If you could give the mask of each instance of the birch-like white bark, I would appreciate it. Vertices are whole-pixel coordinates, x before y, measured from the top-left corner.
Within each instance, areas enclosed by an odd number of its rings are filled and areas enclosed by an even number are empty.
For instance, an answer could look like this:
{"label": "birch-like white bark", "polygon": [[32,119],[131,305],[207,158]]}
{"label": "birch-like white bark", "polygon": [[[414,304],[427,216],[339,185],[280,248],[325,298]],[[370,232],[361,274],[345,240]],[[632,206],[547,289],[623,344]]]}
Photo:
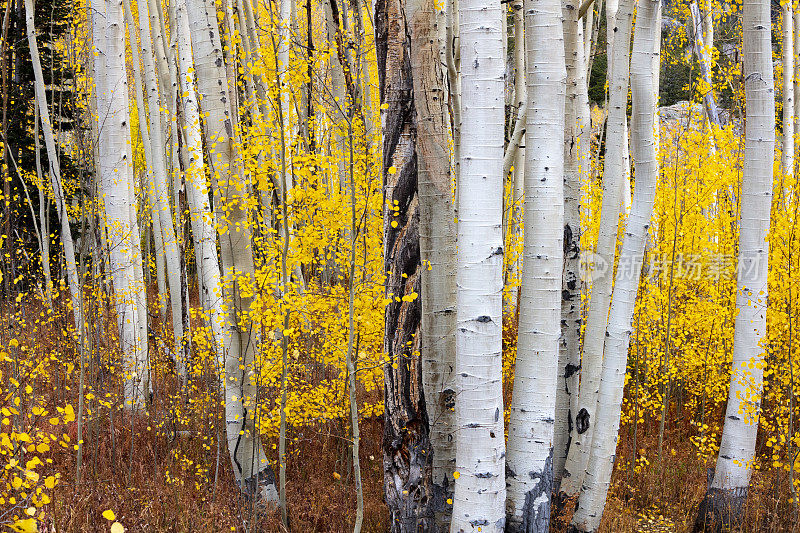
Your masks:
{"label": "birch-like white bark", "polygon": [[459,17],[462,98],[461,107],[460,171],[457,188],[459,212],[458,234],[456,366],[458,390],[456,398],[456,478],[451,532],[463,531],[503,532],[505,520],[505,453],[502,390],[502,262],[503,255],[502,228],[504,100],[504,62],[501,26],[504,22],[503,7],[500,3],[487,0],[461,0]]}
{"label": "birch-like white bark", "polygon": [[[525,79],[524,8],[522,0],[516,0],[512,5],[514,25],[514,66],[515,70],[514,91],[514,105],[517,110],[517,117],[512,136],[506,151],[504,162],[503,175],[507,179],[513,167],[512,202],[509,215],[510,219],[509,229],[514,236],[520,232],[524,195],[525,157],[524,135],[527,118],[527,91]],[[508,311],[515,315],[517,309],[518,291],[515,287],[509,294]],[[509,266],[509,279],[513,280],[518,277],[522,259],[519,258]],[[506,235],[503,242],[507,242]]]}
{"label": "birch-like white bark", "polygon": [[139,24],[141,30],[140,53],[144,70],[144,79],[148,102],[153,175],[155,189],[153,207],[157,212],[152,214],[159,217],[166,261],[167,279],[169,285],[174,339],[174,347],[178,374],[185,384],[187,379],[188,338],[191,332],[185,331],[181,264],[174,225],[168,183],[167,165],[164,156],[166,152],[166,145],[164,137],[165,129],[160,111],[165,106],[160,95],[153,52],[153,41],[151,37],[150,24],[151,17],[146,1],[138,4]]}
{"label": "birch-like white bark", "polygon": [[[622,160],[623,176],[620,182],[622,207],[623,212],[627,215],[630,211],[632,201],[630,180],[631,176],[629,147],[628,140],[628,123],[626,118],[623,125],[622,135],[625,140],[622,144]],[[614,44],[616,37],[616,32],[607,32],[607,58],[612,58],[607,65],[607,77],[610,86],[613,77],[614,64],[613,59]],[[616,25],[616,20],[619,7],[619,0],[610,0],[606,2],[606,10],[607,28],[614,28]]]}
{"label": "birch-like white bark", "polygon": [[743,72],[746,101],[745,148],[741,190],[740,227],[735,327],[731,379],[723,431],[713,480],[700,507],[699,521],[712,513],[718,524],[729,525],[738,520],[748,489],[754,458],[763,383],[764,349],[760,343],[766,332],[766,309],[768,293],[768,268],[769,246],[767,239],[770,224],[775,134],[775,120],[774,79],[770,30],[770,2],[766,0],[746,0],[743,5]]}
{"label": "birch-like white bark", "polygon": [[[59,160],[46,97],[44,81],[34,24],[34,11],[33,0],[25,0],[25,13],[27,34],[35,80],[35,97],[38,110],[48,158],[50,182],[53,190],[61,226],[60,235],[64,252],[68,283],[72,303],[76,335],[79,335],[83,324],[82,309],[82,291],[79,282],[73,240],[70,228],[64,195]],[[45,250],[45,240],[49,244],[49,234],[42,234],[42,249]],[[40,196],[40,204],[46,201],[45,196]],[[49,284],[47,290],[49,295],[50,288]]]}
{"label": "birch-like white bark", "polygon": [[123,386],[125,407],[133,411],[143,409],[149,385],[149,373],[146,335],[140,334],[147,324],[141,324],[142,314],[141,288],[136,283],[143,279],[140,260],[135,257],[138,247],[138,222],[135,217],[136,207],[130,142],[127,75],[125,67],[124,17],[121,3],[117,0],[106,0],[92,5],[93,27],[93,38],[97,52],[97,70],[101,72],[97,90],[100,174],[105,210],[105,222],[108,238],[110,267],[114,290],[124,375]]}
{"label": "birch-like white bark", "polygon": [[[339,107],[343,107],[345,102],[345,85],[344,76],[341,63],[338,61],[336,53],[330,55],[329,63],[332,97]],[[337,173],[339,188],[343,191],[342,183],[346,175],[346,159],[344,155],[346,151],[346,144],[342,125],[338,123],[340,118],[338,113],[336,113],[337,120],[332,124],[334,144],[339,155],[334,158],[337,162]],[[325,15],[327,42],[327,46],[332,49],[335,49],[335,37],[338,27],[334,22],[331,9],[330,0],[325,0],[323,7]]]}
{"label": "birch-like white bark", "polygon": [[659,75],[652,68],[654,56],[660,53],[659,0],[639,0],[631,61],[631,87],[633,110],[632,136],[636,169],[636,182],[632,208],[626,225],[616,277],[605,339],[602,374],[597,404],[595,428],[590,457],[573,522],[578,531],[593,532],[599,528],[605,505],[615,458],[630,336],[646,241],[655,198],[658,169],[656,127],[656,101],[657,87],[653,79]]}
{"label": "birch-like white bark", "polygon": [[[37,186],[39,197],[39,207],[38,212],[39,224],[36,230],[38,238],[41,256],[41,263],[44,279],[45,289],[44,291],[47,304],[52,307],[52,284],[50,264],[50,234],[48,221],[49,199],[46,198],[47,192],[41,162],[41,150],[39,136],[39,117],[38,106],[35,106],[34,120],[35,158],[35,164],[37,179]],[[32,204],[30,209],[33,211]]]}
{"label": "birch-like white bark", "polygon": [[186,197],[189,205],[193,239],[198,261],[201,301],[203,305],[216,347],[220,372],[224,364],[223,351],[230,341],[223,326],[224,320],[223,298],[213,214],[210,207],[206,177],[205,157],[203,151],[200,110],[198,105],[195,72],[190,37],[189,24],[185,2],[177,2],[175,8],[175,28],[177,43],[178,63],[182,109],[182,126],[185,150],[188,156],[188,164],[185,170],[184,181],[186,185]]}
{"label": "birch-like white bark", "polygon": [[[795,122],[794,127],[795,134],[800,134],[800,60],[795,59],[794,66],[794,77],[795,81],[794,88],[794,118]],[[794,27],[793,29],[794,43],[794,48],[795,54],[800,53],[800,7],[793,12]]]}
{"label": "birch-like white bark", "polygon": [[561,1],[557,0],[526,0],[524,4],[525,17],[526,79],[529,110],[526,127],[526,146],[537,148],[526,151],[527,179],[525,183],[524,236],[516,366],[508,432],[507,457],[507,532],[548,532],[550,519],[550,502],[553,486],[553,445],[562,303],[561,292],[564,262],[564,157],[566,73]]}
{"label": "birch-like white bark", "polygon": [[783,78],[783,109],[782,126],[783,130],[781,168],[784,176],[788,177],[793,175],[794,171],[795,143],[794,135],[795,107],[794,99],[795,95],[794,64],[796,62],[794,46],[793,9],[792,0],[784,0],[782,8],[783,13],[782,30],[783,35],[782,44]]}
{"label": "birch-like white bark", "polygon": [[[715,126],[720,127],[720,122],[719,113],[714,96],[713,89],[713,82],[711,74],[713,42],[707,44],[704,39],[704,21],[696,1],[690,3],[690,9],[693,26],[693,42],[695,55],[697,56],[701,69],[701,77],[704,85],[703,104],[709,121]],[[706,16],[710,17],[712,16],[709,12]]]}
{"label": "birch-like white bark", "polygon": [[258,407],[256,392],[255,348],[258,338],[257,332],[246,315],[253,297],[241,289],[242,284],[254,282],[254,266],[247,209],[243,201],[246,197],[248,185],[246,177],[239,175],[235,166],[234,123],[228,92],[228,83],[214,4],[206,0],[188,0],[187,7],[201,110],[203,114],[207,145],[214,145],[210,152],[212,179],[222,255],[222,267],[226,282],[223,291],[227,312],[225,327],[230,337],[230,344],[225,347],[225,403],[227,439],[237,485],[243,490],[273,503],[279,501],[273,473],[263,449],[255,420]]}
{"label": "birch-like white bark", "polygon": [[[572,496],[580,490],[586,470],[596,422],[596,409],[603,355],[603,346],[607,323],[612,287],[612,270],[616,248],[622,189],[621,183],[625,175],[623,153],[627,139],[625,135],[629,69],[629,47],[631,31],[633,0],[620,0],[613,27],[614,41],[610,86],[609,115],[607,123],[606,150],[603,179],[603,195],[597,247],[588,274],[591,278],[592,289],[584,338],[578,411],[575,415],[571,443],[560,488],[563,495]],[[607,2],[607,10],[613,3]]]}
{"label": "birch-like white bark", "polygon": [[[166,277],[166,261],[164,251],[163,241],[160,223],[160,217],[151,217],[152,225],[152,231],[154,242],[154,251],[156,267],[156,272],[157,288],[158,292],[157,296],[158,308],[161,315],[162,321],[166,321],[167,311],[168,295]],[[154,185],[148,181],[147,190],[154,189]],[[149,150],[150,146],[150,142],[142,143]],[[146,121],[143,121],[144,128],[147,128]],[[137,97],[137,107],[139,100]],[[143,115],[144,111],[143,112],[139,115]]]}
{"label": "birch-like white bark", "polygon": [[581,235],[580,206],[581,188],[588,156],[587,152],[589,128],[587,124],[588,97],[581,22],[578,18],[579,0],[569,0],[563,8],[565,61],[567,75],[563,148],[564,156],[564,222],[563,227],[564,243],[564,264],[561,297],[561,333],[556,394],[553,467],[554,473],[554,488],[558,492],[568,450],[570,428],[573,423],[574,413],[570,407],[577,401],[580,360],[581,302],[582,285],[579,271],[580,239]]}
{"label": "birch-like white bark", "polygon": [[[146,2],[141,2],[138,6],[140,37],[128,0],[124,0],[132,44],[138,44],[135,49],[139,50],[132,63],[136,85],[135,89],[139,116],[140,132],[143,142],[149,182],[146,186],[154,220],[154,231],[160,232],[160,239],[156,237],[156,245],[160,241],[164,248],[164,252],[167,280],[169,285],[173,333],[173,353],[175,357],[177,373],[185,384],[187,377],[187,367],[186,333],[184,330],[180,262],[175,234],[167,184],[167,167],[164,159],[165,147],[161,114],[162,105],[156,75],[155,64],[152,53],[152,42],[149,29],[150,19]],[[148,106],[151,111],[148,116],[145,110],[141,88],[142,81],[147,94]],[[143,74],[139,69],[139,56],[142,60]]]}

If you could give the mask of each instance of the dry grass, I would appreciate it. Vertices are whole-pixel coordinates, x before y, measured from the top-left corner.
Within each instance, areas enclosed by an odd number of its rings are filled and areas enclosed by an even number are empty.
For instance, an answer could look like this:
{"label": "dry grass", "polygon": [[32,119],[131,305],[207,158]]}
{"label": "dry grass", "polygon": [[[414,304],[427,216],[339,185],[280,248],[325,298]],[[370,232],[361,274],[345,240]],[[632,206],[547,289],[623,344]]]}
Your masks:
{"label": "dry grass", "polygon": [[[62,476],[52,495],[53,503],[46,506],[42,531],[65,533],[106,532],[110,525],[101,512],[111,508],[129,532],[175,532],[284,531],[276,512],[255,512],[235,489],[224,439],[215,428],[222,428],[220,406],[198,408],[179,429],[172,420],[176,408],[168,394],[174,387],[174,376],[157,375],[156,389],[162,391],[147,418],[122,420],[117,410],[100,409],[86,427],[83,480],[76,484],[74,450],[51,449],[49,470]],[[629,466],[634,454],[632,429],[621,429],[617,462],[601,531],[607,533],[674,531],[690,532],[695,512],[706,488],[706,470],[714,463],[699,460],[689,439],[690,429],[673,412],[666,437],[663,468],[656,458],[658,422],[652,419],[639,427],[636,448],[645,450],[650,465],[634,473]],[[291,451],[287,466],[287,496],[292,532],[342,532],[352,530],[356,506],[352,467],[346,437],[348,429],[344,421],[326,421],[311,427],[290,429]],[[787,473],[755,471],[741,532],[775,533],[793,530],[797,523],[787,499]],[[365,501],[364,532],[388,532],[388,511],[383,501],[382,418],[362,420],[361,460]],[[71,393],[57,386],[41,390],[50,406],[59,405],[78,390],[73,382]],[[567,531],[568,515],[553,518],[553,532]],[[62,428],[74,441],[78,434],[74,423]],[[268,457],[276,459],[275,441],[266,442]],[[53,338],[37,344],[53,346]],[[93,384],[99,389],[101,376]]]}

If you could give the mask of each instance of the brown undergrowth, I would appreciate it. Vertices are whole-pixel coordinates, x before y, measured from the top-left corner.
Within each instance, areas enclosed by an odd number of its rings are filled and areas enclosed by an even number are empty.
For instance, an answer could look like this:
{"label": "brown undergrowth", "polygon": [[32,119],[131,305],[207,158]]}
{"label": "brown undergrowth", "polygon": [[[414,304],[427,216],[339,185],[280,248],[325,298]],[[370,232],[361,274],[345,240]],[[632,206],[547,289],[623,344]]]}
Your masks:
{"label": "brown undergrowth", "polygon": [[[172,532],[285,531],[277,513],[256,509],[235,489],[224,438],[221,409],[217,402],[177,399],[175,375],[167,371],[156,374],[156,394],[148,414],[133,419],[122,416],[122,410],[97,407],[85,426],[82,480],[76,481],[76,454],[73,448],[53,448],[42,457],[53,461],[46,465],[44,474],[60,473],[60,480],[52,492],[52,502],[44,506],[40,531],[66,533],[107,532],[111,524],[101,514],[110,508],[129,532]],[[690,531],[696,510],[706,488],[707,471],[714,461],[700,459],[690,439],[692,426],[674,409],[668,414],[662,463],[657,458],[658,420],[648,418],[636,428],[621,428],[615,472],[601,530],[605,533],[625,532]],[[287,466],[287,494],[291,532],[350,532],[355,518],[355,492],[345,419],[289,429],[290,449]],[[788,475],[783,470],[755,471],[740,532],[773,533],[796,530],[797,522],[787,497]],[[361,455],[365,508],[363,532],[388,532],[388,511],[384,503],[381,445],[383,420],[378,416],[361,420]],[[78,394],[76,381],[52,377],[37,386],[45,404],[52,409]],[[114,376],[97,372],[87,383],[98,392],[104,379],[113,384]],[[566,531],[570,513],[552,519],[553,532]],[[25,331],[28,336],[58,336],[58,328]],[[277,439],[265,440],[268,457],[276,462]],[[56,429],[77,440],[76,421]],[[50,339],[30,339],[32,345],[52,348],[59,341]],[[208,398],[209,383],[196,383],[194,389]]]}

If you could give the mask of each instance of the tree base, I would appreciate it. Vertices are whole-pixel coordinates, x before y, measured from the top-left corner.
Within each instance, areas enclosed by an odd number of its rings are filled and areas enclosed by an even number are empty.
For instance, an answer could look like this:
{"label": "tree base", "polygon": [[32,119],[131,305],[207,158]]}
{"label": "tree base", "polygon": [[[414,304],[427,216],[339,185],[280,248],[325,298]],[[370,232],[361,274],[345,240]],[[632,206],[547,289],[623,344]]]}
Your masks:
{"label": "tree base", "polygon": [[261,470],[256,476],[243,480],[241,489],[244,496],[250,500],[255,500],[255,503],[266,510],[277,508],[279,504],[279,497],[275,481],[275,476],[271,466],[268,465],[265,469]]}
{"label": "tree base", "polygon": [[729,531],[740,522],[743,507],[747,497],[748,487],[738,487],[731,489],[723,489],[709,488],[698,509],[698,514],[693,528],[694,533],[720,533]]}

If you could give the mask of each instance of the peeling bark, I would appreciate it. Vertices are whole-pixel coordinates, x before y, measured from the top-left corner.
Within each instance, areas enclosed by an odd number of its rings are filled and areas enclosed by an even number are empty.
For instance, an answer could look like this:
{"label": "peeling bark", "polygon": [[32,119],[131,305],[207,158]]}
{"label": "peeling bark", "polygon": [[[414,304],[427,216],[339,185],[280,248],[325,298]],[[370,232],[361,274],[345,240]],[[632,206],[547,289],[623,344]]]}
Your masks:
{"label": "peeling bark", "polygon": [[420,204],[418,192],[417,130],[410,56],[410,38],[404,6],[397,0],[379,0],[375,5],[375,33],[381,101],[389,107],[382,112],[384,216],[384,268],[387,273],[386,298],[391,301],[385,311],[384,349],[389,358],[384,369],[384,416],[383,455],[385,499],[391,513],[391,532],[435,531],[434,509],[441,503],[432,479],[432,447],[429,435],[429,424],[423,389],[420,325],[422,318],[422,302],[420,298],[403,301],[404,296],[421,292],[420,243]]}

